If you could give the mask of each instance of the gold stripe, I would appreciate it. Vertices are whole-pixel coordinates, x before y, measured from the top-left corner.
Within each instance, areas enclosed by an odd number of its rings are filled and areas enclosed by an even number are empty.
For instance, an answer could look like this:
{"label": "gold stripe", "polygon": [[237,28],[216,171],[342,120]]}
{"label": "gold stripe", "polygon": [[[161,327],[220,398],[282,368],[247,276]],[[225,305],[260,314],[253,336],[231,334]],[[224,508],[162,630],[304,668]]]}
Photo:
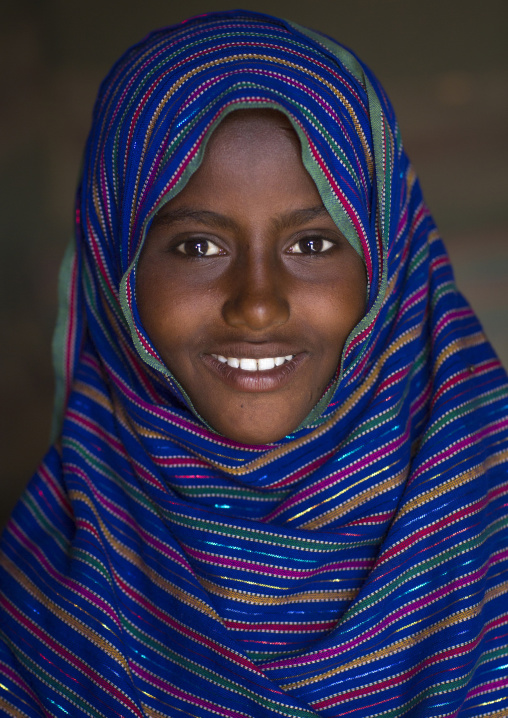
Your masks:
{"label": "gold stripe", "polygon": [[479,332],[464,338],[462,337],[457,339],[446,346],[440,353],[436,359],[433,370],[434,375],[436,374],[441,366],[446,360],[450,356],[459,350],[480,345],[485,343],[486,339],[483,332]]}
{"label": "gold stripe", "polygon": [[297,603],[304,601],[309,602],[327,601],[339,599],[339,600],[350,601],[356,597],[358,591],[351,589],[343,589],[323,591],[308,591],[295,594],[276,596],[250,593],[246,591],[235,590],[218,585],[207,579],[200,578],[200,582],[206,591],[218,596],[243,603],[268,606],[277,605],[285,605]]}
{"label": "gold stripe", "polygon": [[[397,521],[406,514],[418,507],[437,497],[445,494],[457,487],[467,483],[478,476],[491,468],[508,460],[508,449],[503,451],[489,456],[478,465],[448,480],[412,499],[404,506],[399,511],[396,518]],[[468,459],[464,459],[445,471],[447,473]],[[433,480],[440,477],[444,472],[432,475]]]}
{"label": "gold stripe", "polygon": [[[320,528],[325,525],[344,515],[354,508],[369,500],[374,496],[379,496],[394,487],[399,485],[405,481],[409,470],[408,464],[401,472],[359,493],[355,496],[326,513],[301,526],[302,529],[314,530]],[[369,481],[378,474],[391,468],[397,462],[393,462],[389,467],[384,467],[378,471],[365,477],[362,481],[347,487],[333,496],[319,503],[323,504],[336,499],[347,490],[365,481]],[[299,514],[296,518],[315,508],[321,504],[316,505]]]}
{"label": "gold stripe", "polygon": [[[487,718],[507,718],[508,714],[508,708],[506,707],[495,711],[488,711],[488,713],[484,713],[483,710],[481,715],[489,716]],[[482,708],[486,706],[490,706],[494,704],[494,703],[505,702],[507,697],[503,696],[491,701],[487,701],[480,703],[474,704],[473,708]],[[489,692],[494,689],[487,689],[483,692]],[[505,688],[504,686],[499,688]],[[478,716],[481,714],[475,714]]]}
{"label": "gold stripe", "polygon": [[[27,718],[28,714],[19,710],[2,698],[0,696],[0,708],[5,709],[6,713],[4,714],[13,718]],[[20,700],[31,709],[33,708],[33,702],[27,703],[29,702],[21,698],[16,694],[11,691],[8,692],[16,696],[14,700]],[[0,689],[4,690],[8,690],[5,686],[0,683]]]}
{"label": "gold stripe", "polygon": [[[113,406],[109,397],[102,392],[91,386],[79,380],[74,383],[73,388],[81,394],[92,400],[97,404],[111,413],[113,413]],[[90,420],[90,417],[86,417]]]}

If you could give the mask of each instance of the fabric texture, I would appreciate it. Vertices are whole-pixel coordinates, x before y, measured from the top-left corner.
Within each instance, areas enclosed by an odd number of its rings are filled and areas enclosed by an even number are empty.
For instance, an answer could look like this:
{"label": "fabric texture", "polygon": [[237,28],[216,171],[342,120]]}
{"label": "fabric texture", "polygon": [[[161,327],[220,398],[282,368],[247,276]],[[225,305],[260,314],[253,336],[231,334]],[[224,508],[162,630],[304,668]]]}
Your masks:
{"label": "fabric texture", "polygon": [[[393,111],[376,78],[353,54],[329,38],[261,14],[239,11],[202,16],[154,33],[124,54],[103,83],[96,103],[76,207],[76,239],[62,278],[62,311],[55,345],[59,403],[56,439],[13,514],[2,538],[0,580],[0,714],[10,716],[144,716],[250,718],[508,716],[508,380],[470,307],[457,290],[446,251],[424,203],[418,181],[404,151]],[[304,162],[335,222],[364,259],[369,286],[366,315],[348,338],[334,384],[295,433],[269,446],[242,446],[215,433],[196,415],[183,389],[167,371],[141,324],[136,304],[136,265],[146,230],[156,211],[182,188],[201,160],[208,137],[227,112],[247,107],[278,109],[287,116],[301,139]]]}

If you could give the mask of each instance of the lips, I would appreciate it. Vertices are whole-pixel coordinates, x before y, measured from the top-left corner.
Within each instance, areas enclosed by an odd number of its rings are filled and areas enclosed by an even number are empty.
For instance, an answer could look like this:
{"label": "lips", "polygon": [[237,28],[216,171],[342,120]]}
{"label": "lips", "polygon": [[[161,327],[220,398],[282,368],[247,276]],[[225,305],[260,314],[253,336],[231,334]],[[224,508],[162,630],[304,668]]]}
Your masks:
{"label": "lips", "polygon": [[201,355],[201,359],[212,373],[224,383],[237,391],[246,392],[267,392],[279,389],[292,380],[294,375],[309,355],[305,352],[294,354],[280,354],[269,356],[252,357],[246,356],[228,356],[224,354],[214,353]]}

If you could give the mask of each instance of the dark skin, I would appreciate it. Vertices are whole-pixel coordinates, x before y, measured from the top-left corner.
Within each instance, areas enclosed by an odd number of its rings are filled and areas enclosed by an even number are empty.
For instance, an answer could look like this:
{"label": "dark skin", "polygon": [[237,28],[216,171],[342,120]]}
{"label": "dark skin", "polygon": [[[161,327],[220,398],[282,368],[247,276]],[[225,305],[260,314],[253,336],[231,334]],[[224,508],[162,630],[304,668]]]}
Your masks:
{"label": "dark skin", "polygon": [[339,231],[323,205],[315,184],[303,166],[299,141],[288,120],[280,112],[262,110],[233,112],[220,124],[211,137],[202,163],[182,191],[162,208],[150,226],[137,270],[136,295],[143,326],[167,367],[186,390],[198,413],[220,434],[244,444],[264,444],[277,441],[297,428],[321,397],[337,369],[345,341],[365,312],[366,280],[363,261]]}

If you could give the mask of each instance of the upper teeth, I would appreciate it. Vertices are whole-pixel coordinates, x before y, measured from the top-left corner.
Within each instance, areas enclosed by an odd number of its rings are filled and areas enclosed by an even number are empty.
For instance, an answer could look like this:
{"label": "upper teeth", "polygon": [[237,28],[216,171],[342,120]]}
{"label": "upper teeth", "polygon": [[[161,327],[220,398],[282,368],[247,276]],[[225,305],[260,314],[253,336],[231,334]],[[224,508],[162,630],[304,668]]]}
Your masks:
{"label": "upper teeth", "polygon": [[257,359],[251,358],[247,358],[225,357],[221,355],[212,354],[213,357],[222,363],[227,363],[230,367],[242,369],[248,371],[261,371],[273,369],[275,366],[279,366],[287,361],[291,361],[294,355],[290,355],[279,357],[269,357]]}

